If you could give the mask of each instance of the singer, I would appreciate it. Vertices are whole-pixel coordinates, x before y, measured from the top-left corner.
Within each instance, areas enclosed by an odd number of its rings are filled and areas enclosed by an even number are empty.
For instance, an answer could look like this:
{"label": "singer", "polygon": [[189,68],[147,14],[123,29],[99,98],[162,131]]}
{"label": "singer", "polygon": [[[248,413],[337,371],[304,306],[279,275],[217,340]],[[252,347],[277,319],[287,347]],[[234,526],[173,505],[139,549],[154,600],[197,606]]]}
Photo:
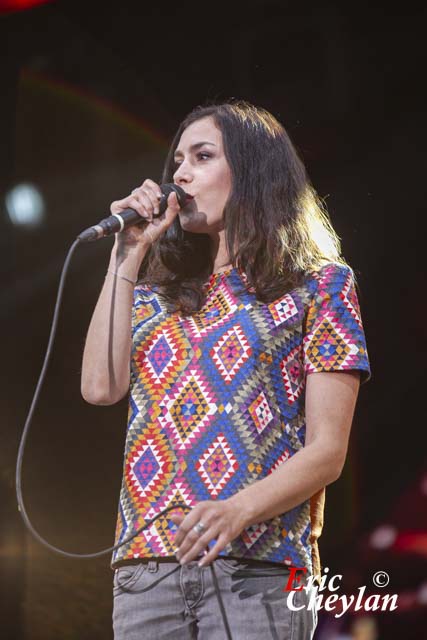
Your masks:
{"label": "singer", "polygon": [[192,509],[171,511],[113,554],[114,584],[113,628],[116,640],[165,639],[223,640],[227,637],[210,566],[213,562],[233,639],[313,639],[317,613],[307,608],[309,589],[295,591],[294,611],[287,609],[285,588],[292,568],[303,576],[296,589],[321,572],[317,541],[322,529],[325,487],[339,477],[344,463],[359,385],[369,377],[370,371],[353,272],[341,255],[338,238],[298,154],[282,125],[268,111],[238,101],[194,109],[180,125],[166,159],[162,183],[175,183],[191,197],[181,209],[174,191],[168,196],[166,212],[159,216],[160,185],[148,178],[128,196],[111,204],[112,214],[132,207],[142,221],[116,234],[104,284],[88,330],[82,365],[82,396],[91,404],[112,405],[128,394],[129,412],[116,536],[119,543],[168,506],[184,502]]}

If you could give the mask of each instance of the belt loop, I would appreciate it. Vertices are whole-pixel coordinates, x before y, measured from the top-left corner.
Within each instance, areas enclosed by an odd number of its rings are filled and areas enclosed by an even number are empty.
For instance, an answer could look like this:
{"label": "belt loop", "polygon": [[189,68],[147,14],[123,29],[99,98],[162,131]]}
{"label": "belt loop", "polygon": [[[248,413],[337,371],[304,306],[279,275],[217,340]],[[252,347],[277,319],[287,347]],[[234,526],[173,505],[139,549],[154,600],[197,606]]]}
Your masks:
{"label": "belt loop", "polygon": [[153,573],[157,572],[158,568],[158,562],[155,560],[149,560],[148,565],[148,571],[152,573]]}

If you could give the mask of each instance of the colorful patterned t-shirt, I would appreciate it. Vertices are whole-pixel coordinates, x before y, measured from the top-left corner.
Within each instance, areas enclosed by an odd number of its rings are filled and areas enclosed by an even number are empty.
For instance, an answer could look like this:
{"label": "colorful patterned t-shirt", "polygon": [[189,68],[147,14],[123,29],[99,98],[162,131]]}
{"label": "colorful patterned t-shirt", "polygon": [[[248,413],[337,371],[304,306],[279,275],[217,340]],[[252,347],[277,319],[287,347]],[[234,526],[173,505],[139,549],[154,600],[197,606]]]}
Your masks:
{"label": "colorful patterned t-shirt", "polygon": [[[304,446],[306,429],[304,400],[306,376],[312,372],[359,370],[365,380],[369,375],[369,364],[352,271],[346,266],[330,263],[317,272],[308,274],[302,285],[271,303],[257,301],[242,272],[236,268],[211,276],[207,284],[207,299],[202,309],[190,318],[168,312],[161,297],[144,285],[135,287],[132,321],[133,340],[127,437],[115,543],[123,541],[164,508],[179,503],[195,506],[198,501],[226,499],[246,486],[271,473]],[[324,492],[323,488],[315,496],[281,515],[249,527],[220,554],[306,567],[310,573],[320,574],[317,540],[322,528]],[[174,557],[174,525],[166,514],[112,554],[112,569],[122,561],[146,557]]]}

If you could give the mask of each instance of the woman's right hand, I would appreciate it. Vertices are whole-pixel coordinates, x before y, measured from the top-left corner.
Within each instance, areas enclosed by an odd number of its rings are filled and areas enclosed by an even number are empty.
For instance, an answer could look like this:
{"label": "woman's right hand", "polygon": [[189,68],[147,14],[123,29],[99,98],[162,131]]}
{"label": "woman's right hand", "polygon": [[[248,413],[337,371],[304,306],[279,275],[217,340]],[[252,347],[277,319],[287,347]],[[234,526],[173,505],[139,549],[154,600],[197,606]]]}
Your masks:
{"label": "woman's right hand", "polygon": [[180,208],[175,191],[170,193],[167,201],[168,206],[164,214],[158,217],[153,217],[158,213],[159,202],[162,195],[159,185],[150,179],[146,179],[141,186],[133,190],[129,196],[121,200],[115,201],[111,204],[110,209],[112,214],[119,213],[128,208],[134,209],[146,222],[141,225],[133,225],[116,234],[116,242],[120,248],[133,249],[144,248],[145,250],[155,242],[167,229],[173,222]]}

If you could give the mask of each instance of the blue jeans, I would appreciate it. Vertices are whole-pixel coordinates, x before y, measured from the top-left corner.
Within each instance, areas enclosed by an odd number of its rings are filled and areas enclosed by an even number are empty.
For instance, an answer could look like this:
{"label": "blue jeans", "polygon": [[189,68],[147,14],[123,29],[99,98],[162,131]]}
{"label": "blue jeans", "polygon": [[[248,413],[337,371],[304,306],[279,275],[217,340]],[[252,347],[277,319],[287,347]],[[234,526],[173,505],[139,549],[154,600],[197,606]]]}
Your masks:
{"label": "blue jeans", "polygon": [[[113,627],[115,640],[226,640],[227,636],[216,594],[210,567],[199,568],[196,561],[182,566],[176,561],[147,560],[119,567],[114,574],[114,586]],[[284,590],[289,574],[288,568],[270,563],[257,563],[229,558],[217,558],[213,563],[233,640],[312,640],[317,621],[317,611],[306,608],[310,594],[305,590],[295,592],[293,599],[293,606],[302,608],[297,611],[289,610],[286,600],[289,593]]]}

